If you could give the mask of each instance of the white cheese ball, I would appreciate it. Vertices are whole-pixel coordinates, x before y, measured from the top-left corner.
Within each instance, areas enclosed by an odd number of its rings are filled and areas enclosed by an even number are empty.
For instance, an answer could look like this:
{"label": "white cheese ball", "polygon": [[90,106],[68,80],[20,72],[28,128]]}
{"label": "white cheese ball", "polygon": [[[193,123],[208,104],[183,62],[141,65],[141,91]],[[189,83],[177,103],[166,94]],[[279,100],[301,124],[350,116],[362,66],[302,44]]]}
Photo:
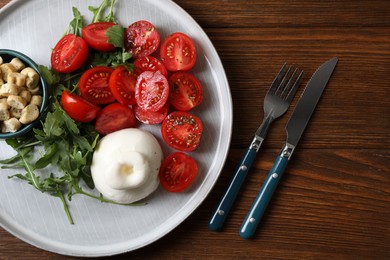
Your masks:
{"label": "white cheese ball", "polygon": [[102,138],[94,152],[91,167],[92,178],[98,191],[106,198],[121,203],[131,203],[142,199],[146,197],[156,190],[159,184],[158,174],[163,158],[163,153],[160,145],[154,136],[150,132],[135,128],[128,128],[108,134]]}

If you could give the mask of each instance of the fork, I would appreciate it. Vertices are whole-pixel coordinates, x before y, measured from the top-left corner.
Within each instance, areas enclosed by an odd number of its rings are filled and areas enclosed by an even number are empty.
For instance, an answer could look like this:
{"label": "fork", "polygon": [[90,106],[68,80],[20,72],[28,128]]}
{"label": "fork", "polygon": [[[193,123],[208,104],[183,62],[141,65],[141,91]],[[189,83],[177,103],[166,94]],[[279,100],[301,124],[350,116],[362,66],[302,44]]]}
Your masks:
{"label": "fork", "polygon": [[212,215],[208,225],[210,230],[219,231],[223,226],[229,212],[232,207],[241,187],[245,180],[246,176],[249,171],[252,164],[272,122],[276,119],[284,114],[288,109],[294,97],[300,83],[303,74],[303,70],[297,75],[299,69],[289,65],[286,72],[286,62],[280,70],[270,87],[264,99],[264,118],[260,126],[257,130],[254,138],[249,147],[243,155],[241,160],[236,169],[225,191]]}

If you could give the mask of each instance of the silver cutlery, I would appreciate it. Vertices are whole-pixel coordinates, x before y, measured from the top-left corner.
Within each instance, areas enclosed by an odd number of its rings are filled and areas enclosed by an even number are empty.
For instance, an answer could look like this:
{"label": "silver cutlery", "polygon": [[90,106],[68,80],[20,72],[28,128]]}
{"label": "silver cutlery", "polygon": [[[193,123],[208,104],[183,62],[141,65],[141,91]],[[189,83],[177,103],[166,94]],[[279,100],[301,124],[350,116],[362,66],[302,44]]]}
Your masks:
{"label": "silver cutlery", "polygon": [[274,80],[264,99],[264,118],[260,126],[257,130],[254,138],[248,149],[244,153],[241,160],[236,169],[232,177],[232,178],[212,215],[209,224],[209,229],[216,231],[221,229],[243,183],[250,169],[252,164],[272,122],[277,118],[283,115],[287,110],[292,101],[300,83],[303,74],[302,70],[298,75],[299,69],[292,66],[287,67],[285,62]]}
{"label": "silver cutlery", "polygon": [[266,179],[243,223],[240,230],[240,236],[244,238],[248,238],[252,237],[267,207],[276,188],[299,141],[324,90],[336,66],[338,59],[334,57],[320,66],[310,79],[293,112],[286,126],[287,139],[284,147],[279,155],[276,159],[273,166]]}

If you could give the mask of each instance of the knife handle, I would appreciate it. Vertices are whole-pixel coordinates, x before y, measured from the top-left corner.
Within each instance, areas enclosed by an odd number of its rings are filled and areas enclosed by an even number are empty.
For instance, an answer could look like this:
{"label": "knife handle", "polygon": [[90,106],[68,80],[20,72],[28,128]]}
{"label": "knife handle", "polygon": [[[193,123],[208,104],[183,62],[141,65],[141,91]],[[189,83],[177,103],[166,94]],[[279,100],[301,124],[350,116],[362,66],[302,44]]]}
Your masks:
{"label": "knife handle", "polygon": [[260,140],[255,138],[252,142],[250,146],[243,155],[241,160],[236,169],[231,179],[229,184],[228,184],[224,193],[216,207],[209,222],[209,229],[215,231],[220,231],[232,207],[241,187],[244,182],[247,175],[251,167],[263,140]]}
{"label": "knife handle", "polygon": [[269,172],[267,177],[261,189],[257,195],[240,229],[240,236],[247,239],[253,236],[260,221],[271,199],[273,194],[277,187],[280,180],[289,161],[289,156],[282,152],[276,159],[273,166]]}

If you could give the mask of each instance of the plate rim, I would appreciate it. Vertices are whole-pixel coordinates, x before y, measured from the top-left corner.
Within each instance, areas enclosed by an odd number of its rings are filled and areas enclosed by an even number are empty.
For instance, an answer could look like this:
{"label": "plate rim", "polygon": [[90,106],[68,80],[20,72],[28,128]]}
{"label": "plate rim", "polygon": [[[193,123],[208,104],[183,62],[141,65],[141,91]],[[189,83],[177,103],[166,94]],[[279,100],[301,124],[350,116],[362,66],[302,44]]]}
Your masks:
{"label": "plate rim", "polygon": [[[216,79],[220,78],[224,81],[217,80],[221,85],[226,86],[225,92],[226,98],[226,104],[228,108],[223,115],[221,127],[218,132],[219,140],[216,151],[221,151],[220,148],[223,145],[226,149],[223,150],[224,154],[221,157],[220,165],[217,169],[213,179],[208,187],[205,187],[206,178],[195,192],[194,197],[198,196],[203,191],[202,195],[196,202],[192,202],[194,205],[185,214],[181,214],[180,219],[171,217],[164,223],[164,227],[169,223],[168,228],[158,227],[158,231],[153,237],[148,239],[147,236],[142,236],[136,239],[146,238],[140,243],[123,248],[121,245],[127,242],[116,243],[118,248],[109,251],[103,250],[96,252],[96,247],[84,246],[80,246],[80,251],[76,251],[74,245],[69,245],[73,251],[65,250],[59,250],[67,247],[60,247],[66,243],[59,242],[54,243],[60,246],[52,248],[50,247],[53,243],[37,243],[48,239],[48,238],[24,228],[17,222],[13,222],[8,218],[4,217],[4,215],[0,215],[0,227],[19,239],[40,249],[58,254],[72,256],[90,257],[109,256],[133,251],[153,243],[165,236],[177,227],[189,217],[204,201],[213,189],[222,171],[227,159],[232,138],[233,124],[233,104],[230,87],[224,67],[219,55],[209,37],[203,29],[190,14],[186,12],[183,8],[171,0],[156,1],[146,0],[158,6],[169,4],[175,8],[193,24],[197,27],[196,30],[202,33],[202,41],[206,44],[208,52],[210,51],[220,68],[215,70],[224,75],[212,76]],[[22,0],[13,0],[0,9],[0,16],[5,14],[13,8],[17,9],[19,4],[26,3]],[[228,138],[222,141],[222,135],[223,131]],[[94,249],[95,253],[90,250],[86,251],[82,249]],[[217,96],[222,96],[220,88],[218,89],[219,95]],[[189,199],[184,205],[191,203]],[[210,176],[205,177],[210,179]],[[173,216],[177,215],[176,212]]]}

